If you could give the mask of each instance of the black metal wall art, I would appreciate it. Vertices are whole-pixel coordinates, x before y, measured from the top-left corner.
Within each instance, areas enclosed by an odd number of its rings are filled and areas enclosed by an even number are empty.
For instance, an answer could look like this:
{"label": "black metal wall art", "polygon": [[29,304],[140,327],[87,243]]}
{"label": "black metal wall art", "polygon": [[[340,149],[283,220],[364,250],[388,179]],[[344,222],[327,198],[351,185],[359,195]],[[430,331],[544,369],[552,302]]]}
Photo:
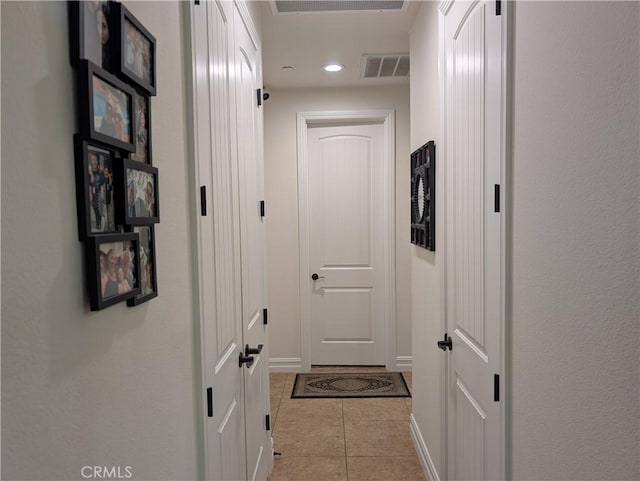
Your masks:
{"label": "black metal wall art", "polygon": [[435,183],[436,179],[436,154],[434,141],[429,141],[411,154],[411,242],[416,245],[432,251],[436,250],[435,223],[436,211],[435,207],[436,195]]}

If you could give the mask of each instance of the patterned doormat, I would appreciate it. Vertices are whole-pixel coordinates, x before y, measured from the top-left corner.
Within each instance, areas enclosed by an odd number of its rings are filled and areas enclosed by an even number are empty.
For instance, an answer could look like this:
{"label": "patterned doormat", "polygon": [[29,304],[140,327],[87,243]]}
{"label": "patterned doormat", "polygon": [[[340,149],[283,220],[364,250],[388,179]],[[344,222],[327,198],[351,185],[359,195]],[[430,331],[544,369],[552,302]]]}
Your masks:
{"label": "patterned doormat", "polygon": [[412,397],[401,372],[389,372],[387,373],[347,373],[333,374],[329,373],[307,374],[297,374],[291,398],[352,398],[375,397]]}

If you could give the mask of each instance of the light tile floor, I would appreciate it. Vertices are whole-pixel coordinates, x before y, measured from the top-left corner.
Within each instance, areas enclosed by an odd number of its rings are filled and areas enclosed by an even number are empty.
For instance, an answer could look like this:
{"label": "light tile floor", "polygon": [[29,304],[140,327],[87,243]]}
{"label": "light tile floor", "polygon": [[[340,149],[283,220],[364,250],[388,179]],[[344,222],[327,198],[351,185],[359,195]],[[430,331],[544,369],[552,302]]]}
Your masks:
{"label": "light tile floor", "polygon": [[[427,481],[411,441],[409,427],[409,417],[411,410],[411,398],[317,399],[290,399],[296,374],[274,373],[270,375],[271,389],[272,432],[275,450],[283,455],[275,457],[274,470],[268,481]],[[314,368],[311,372],[360,372],[365,371],[380,372],[383,368]],[[403,373],[407,383],[411,389],[411,372]]]}

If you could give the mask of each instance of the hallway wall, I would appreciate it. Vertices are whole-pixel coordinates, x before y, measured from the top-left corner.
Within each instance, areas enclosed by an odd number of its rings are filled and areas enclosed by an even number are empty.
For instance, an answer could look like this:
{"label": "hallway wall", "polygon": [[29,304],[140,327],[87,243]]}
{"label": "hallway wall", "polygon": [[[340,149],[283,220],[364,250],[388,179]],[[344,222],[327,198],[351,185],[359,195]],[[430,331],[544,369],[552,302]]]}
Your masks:
{"label": "hallway wall", "polygon": [[515,2],[513,103],[514,107],[513,157],[512,242],[512,438],[512,479],[640,479],[640,380],[639,335],[640,309],[639,94],[639,4],[635,2]]}
{"label": "hallway wall", "polygon": [[[412,325],[412,338],[414,358],[413,378],[413,415],[418,428],[423,436],[433,462],[439,474],[443,474],[441,456],[444,452],[440,440],[441,419],[445,408],[441,404],[441,372],[444,368],[444,354],[435,347],[443,332],[441,325],[440,302],[440,281],[441,257],[437,246],[442,244],[442,226],[438,222],[436,232],[436,251],[432,252],[412,245],[406,247],[411,256]],[[440,92],[438,64],[439,46],[438,19],[438,2],[425,2],[412,26],[410,38],[411,86],[411,152],[430,140],[436,140],[436,196],[441,196],[443,191],[442,170],[438,168],[438,154],[441,144]],[[436,204],[436,219],[442,219],[442,202]]]}
{"label": "hallway wall", "polygon": [[158,480],[191,480],[199,477],[198,413],[200,408],[195,394],[197,370],[191,292],[189,200],[187,159],[182,9],[177,2],[126,2],[127,7],[157,36],[158,96],[152,99],[154,165],[158,166],[162,213],[157,235],[159,298],[131,309],[124,302],[99,312],[90,312],[86,293],[82,247],[77,235],[73,135],[77,131],[73,75],[68,56],[67,2],[1,2],[2,15],[2,397],[2,479],[57,480],[81,479],[82,466],[122,467],[130,466],[133,479]]}
{"label": "hallway wall", "polygon": [[267,239],[268,289],[270,355],[275,364],[288,370],[301,362],[301,331],[299,311],[299,270],[296,113],[304,111],[370,109],[394,109],[396,113],[396,287],[397,356],[411,357],[411,312],[409,241],[409,93],[407,85],[386,87],[287,89],[267,89],[272,97],[264,104],[265,146],[266,235]]}

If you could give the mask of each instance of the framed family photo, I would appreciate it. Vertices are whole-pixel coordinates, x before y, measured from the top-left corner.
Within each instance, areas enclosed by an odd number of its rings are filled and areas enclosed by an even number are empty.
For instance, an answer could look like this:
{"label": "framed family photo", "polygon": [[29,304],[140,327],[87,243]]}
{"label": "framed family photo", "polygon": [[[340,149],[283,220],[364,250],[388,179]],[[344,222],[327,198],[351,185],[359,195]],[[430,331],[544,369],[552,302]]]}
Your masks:
{"label": "framed family photo", "polygon": [[136,120],[136,151],[129,156],[134,160],[150,165],[152,165],[151,150],[151,118],[150,99],[147,95],[142,95],[137,92],[135,92],[134,113]]}
{"label": "framed family photo", "polygon": [[125,195],[116,197],[116,217],[122,224],[133,225],[151,225],[159,222],[158,185],[158,169],[131,159],[123,159],[122,169],[118,171],[117,183],[123,188]]}
{"label": "framed family photo", "polygon": [[135,134],[136,130],[136,121],[134,112],[135,92],[132,88],[100,67],[87,60],[80,60],[80,97],[79,101],[81,130],[85,138],[91,139],[128,152],[136,152]]}
{"label": "framed family photo", "polygon": [[118,227],[115,222],[115,196],[114,169],[118,160],[114,151],[94,142],[84,140],[77,133],[74,139],[74,147],[75,153],[77,205],[79,233],[80,240],[84,240],[90,235],[119,232]]}
{"label": "framed family photo", "polygon": [[127,229],[138,234],[140,242],[139,254],[140,264],[139,276],[140,288],[140,293],[126,301],[129,306],[136,306],[158,296],[156,265],[155,236],[155,231],[154,226],[134,226]]}
{"label": "framed family photo", "polygon": [[140,261],[139,257],[140,248],[139,235],[135,233],[122,233],[88,237],[85,244],[87,260],[87,270],[90,301],[90,307],[93,312],[134,297],[140,293]]}
{"label": "framed family photo", "polygon": [[77,66],[82,58],[90,61],[106,70],[111,68],[113,45],[116,39],[113,35],[111,6],[110,2],[103,0],[90,0],[86,1],[68,1],[69,17],[69,27],[72,65]]}
{"label": "framed family photo", "polygon": [[131,13],[122,3],[114,3],[113,21],[119,41],[119,47],[116,52],[118,69],[120,76],[134,83],[150,95],[156,95],[156,39]]}

